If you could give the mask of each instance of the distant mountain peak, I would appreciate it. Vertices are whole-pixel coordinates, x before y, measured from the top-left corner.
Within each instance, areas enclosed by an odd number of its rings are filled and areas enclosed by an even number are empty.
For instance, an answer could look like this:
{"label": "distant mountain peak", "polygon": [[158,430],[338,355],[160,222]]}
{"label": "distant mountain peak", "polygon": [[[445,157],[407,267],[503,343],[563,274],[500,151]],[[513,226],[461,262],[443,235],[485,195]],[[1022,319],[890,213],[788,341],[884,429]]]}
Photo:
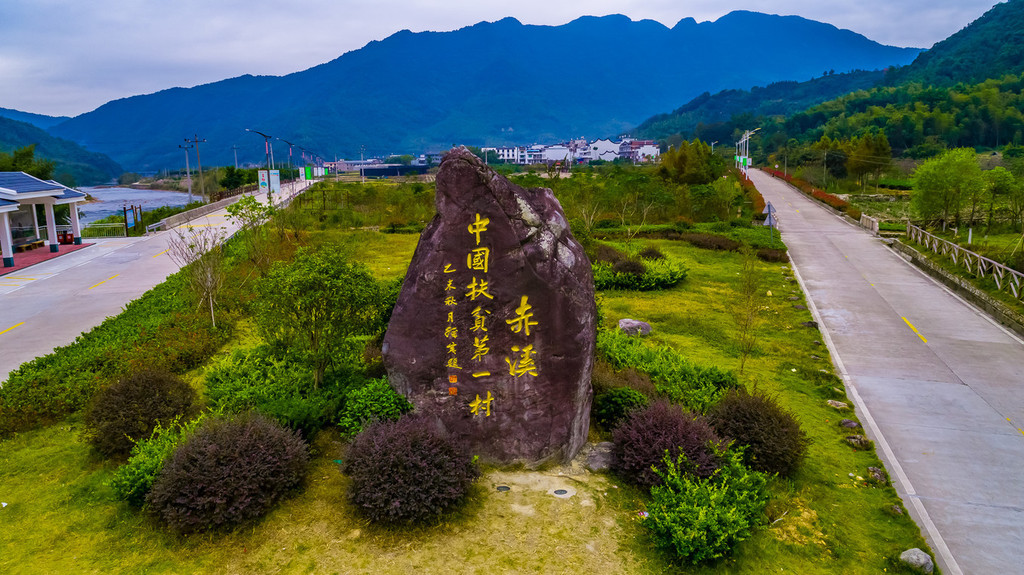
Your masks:
{"label": "distant mountain peak", "polygon": [[[182,90],[169,90],[112,102],[52,128],[53,133],[107,153],[132,170],[178,167],[181,152],[165,144],[183,138],[181,131],[201,133],[209,142],[203,149],[203,162],[233,163],[232,145],[237,145],[240,162],[263,159],[264,146],[243,129],[257,125],[267,133],[293,141],[324,157],[354,157],[364,145],[369,154],[412,153],[453,144],[496,145],[557,141],[571,137],[601,137],[625,132],[644,118],[663,110],[671,109],[701,93],[820,76],[822,70],[874,69],[909,62],[918,51],[885,47],[860,36],[844,35],[829,26],[750,12],[736,12],[714,21],[697,24],[692,18],[681,20],[671,29],[653,20],[634,21],[623,15],[584,16],[558,26],[525,25],[513,18],[479,23],[450,32],[399,32],[315,67],[281,77],[242,77]],[[709,42],[732,37],[743,28],[773,28],[772,54],[758,53],[758,60],[770,56],[773,66],[736,66],[751,59],[749,48],[724,41],[709,51]],[[699,58],[667,58],[666,54],[700,54]]]}

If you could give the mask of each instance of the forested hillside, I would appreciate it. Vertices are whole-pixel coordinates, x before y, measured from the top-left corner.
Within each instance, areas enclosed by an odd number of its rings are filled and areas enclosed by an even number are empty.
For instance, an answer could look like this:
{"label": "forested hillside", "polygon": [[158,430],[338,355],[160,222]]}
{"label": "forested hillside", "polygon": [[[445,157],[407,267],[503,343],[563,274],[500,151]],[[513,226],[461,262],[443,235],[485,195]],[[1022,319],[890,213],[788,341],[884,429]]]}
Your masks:
{"label": "forested hillside", "polygon": [[1024,74],[1024,0],[1009,0],[995,6],[981,17],[950,37],[918,56],[912,64],[893,70],[885,82],[890,85],[897,85],[913,82],[936,86],[950,86],[960,83],[978,83],[987,79],[999,78],[1006,74]]}
{"label": "forested hillside", "polygon": [[748,90],[725,90],[713,95],[706,92],[669,114],[661,114],[648,119],[637,127],[635,133],[638,137],[664,140],[675,134],[697,137],[707,141],[724,140],[731,137],[732,126],[722,126],[737,114],[741,114],[747,123],[753,118],[764,116],[787,115],[802,111],[812,106],[854,91],[871,89],[884,79],[884,71],[866,71],[858,70],[847,73],[832,73],[804,82],[787,81],[774,83],[764,87],[755,87]]}
{"label": "forested hillside", "polygon": [[53,172],[54,177],[66,185],[91,185],[105,183],[115,179],[123,172],[122,167],[105,155],[89,151],[70,141],[52,136],[45,131],[33,125],[0,116],[0,152],[10,152],[26,146],[34,145],[35,156],[53,161],[55,165]]}

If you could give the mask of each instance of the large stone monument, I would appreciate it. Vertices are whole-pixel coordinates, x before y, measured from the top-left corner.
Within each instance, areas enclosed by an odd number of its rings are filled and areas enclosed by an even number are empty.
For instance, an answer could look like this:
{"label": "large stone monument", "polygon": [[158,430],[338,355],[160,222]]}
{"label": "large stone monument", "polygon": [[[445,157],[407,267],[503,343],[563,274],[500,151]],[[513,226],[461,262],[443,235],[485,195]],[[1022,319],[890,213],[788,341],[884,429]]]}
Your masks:
{"label": "large stone monument", "polygon": [[593,361],[596,311],[590,262],[570,231],[560,205],[548,188],[523,189],[491,170],[464,147],[448,152],[437,175],[437,215],[423,232],[409,269],[383,343],[384,360],[392,386],[449,432],[470,440],[476,454],[489,461],[534,465],[571,459],[586,442],[592,396],[590,383]]}

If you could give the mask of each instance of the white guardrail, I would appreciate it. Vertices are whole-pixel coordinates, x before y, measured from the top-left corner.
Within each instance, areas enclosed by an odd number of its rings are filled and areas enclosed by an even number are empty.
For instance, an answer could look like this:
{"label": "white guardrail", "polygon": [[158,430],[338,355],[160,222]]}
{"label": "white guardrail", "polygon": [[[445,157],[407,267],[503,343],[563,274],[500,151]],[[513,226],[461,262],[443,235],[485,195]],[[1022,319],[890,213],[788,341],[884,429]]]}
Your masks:
{"label": "white guardrail", "polygon": [[1018,301],[1024,293],[1024,274],[995,261],[965,249],[958,245],[933,235],[914,225],[908,223],[907,230],[908,238],[925,247],[934,253],[950,257],[954,263],[963,267],[982,278],[991,276],[1000,292],[1006,287]]}

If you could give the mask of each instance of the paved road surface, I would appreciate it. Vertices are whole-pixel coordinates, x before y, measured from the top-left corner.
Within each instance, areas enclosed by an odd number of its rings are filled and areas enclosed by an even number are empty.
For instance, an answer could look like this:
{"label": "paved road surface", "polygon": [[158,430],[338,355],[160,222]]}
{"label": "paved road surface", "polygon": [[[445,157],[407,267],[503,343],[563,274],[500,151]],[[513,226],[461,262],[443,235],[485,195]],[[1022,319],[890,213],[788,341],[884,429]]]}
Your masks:
{"label": "paved road surface", "polygon": [[847,223],[781,181],[753,169],[749,175],[764,197],[777,208],[781,232],[809,298],[818,314],[835,360],[860,416],[886,464],[897,490],[929,541],[945,573],[991,574],[1024,572],[1024,344],[981,313],[923,275],[866,231]]}
{"label": "paved road surface", "polygon": [[[0,333],[0,358],[0,383],[7,379],[7,374],[25,362],[50,352],[53,348],[71,343],[77,336],[102,322],[105,318],[119,314],[126,304],[161,282],[178,269],[167,253],[174,230],[168,230],[145,237],[119,238],[96,241],[96,245],[0,277]],[[224,226],[232,234],[236,227],[226,218],[227,210],[221,210],[183,225],[178,228]],[[305,181],[283,186],[285,195],[293,196],[305,187]],[[265,194],[257,194],[257,198],[265,202]]]}

